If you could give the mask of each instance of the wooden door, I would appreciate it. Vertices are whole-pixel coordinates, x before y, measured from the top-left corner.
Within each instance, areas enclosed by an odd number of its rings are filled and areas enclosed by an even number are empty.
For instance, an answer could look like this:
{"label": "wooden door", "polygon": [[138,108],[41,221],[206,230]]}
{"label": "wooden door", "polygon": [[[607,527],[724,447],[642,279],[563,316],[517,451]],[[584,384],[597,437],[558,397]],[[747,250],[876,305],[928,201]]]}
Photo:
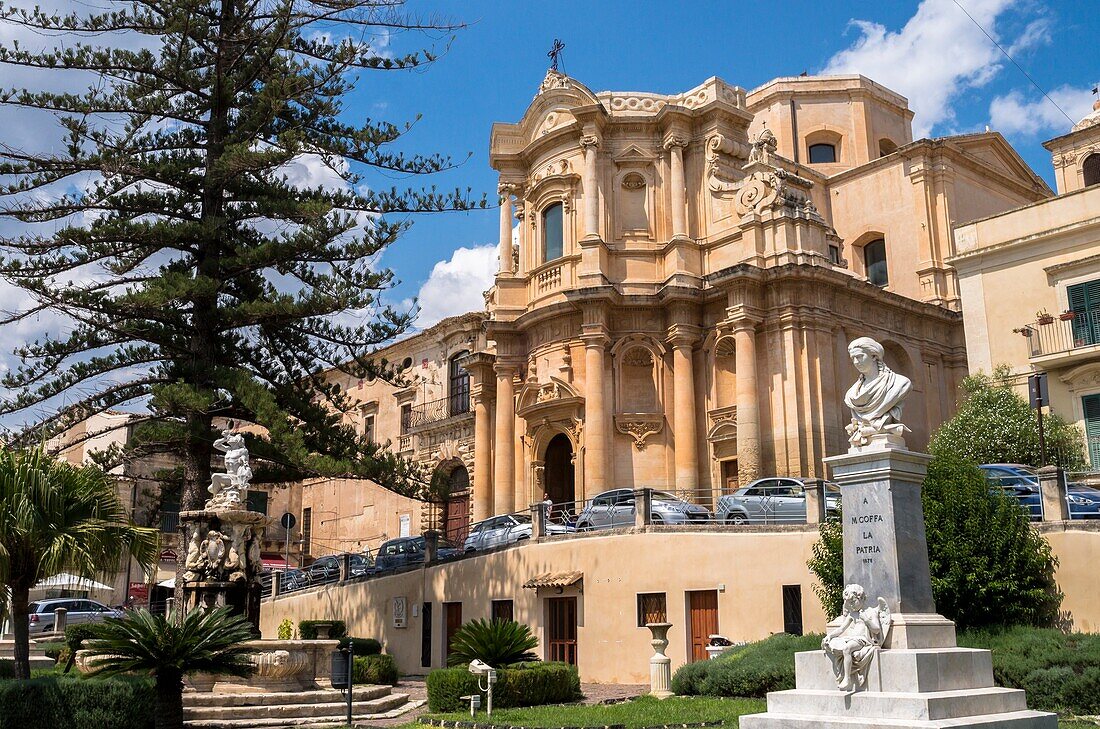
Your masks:
{"label": "wooden door", "polygon": [[445,643],[443,655],[445,663],[451,652],[451,642],[455,634],[462,625],[462,602],[452,602],[450,603],[443,603],[444,613],[444,621],[445,625],[444,629]]}
{"label": "wooden door", "polygon": [[562,597],[560,598],[548,598],[547,602],[548,614],[548,641],[549,651],[548,660],[568,663],[573,665],[577,665],[577,597]]}
{"label": "wooden door", "polygon": [[707,659],[706,647],[709,642],[709,636],[718,633],[718,608],[717,591],[713,590],[688,591],[689,624],[691,651],[689,658],[691,662]]}
{"label": "wooden door", "polygon": [[444,525],[444,537],[449,544],[457,548],[461,548],[469,532],[469,495],[464,495],[456,497],[451,497],[445,502]]}

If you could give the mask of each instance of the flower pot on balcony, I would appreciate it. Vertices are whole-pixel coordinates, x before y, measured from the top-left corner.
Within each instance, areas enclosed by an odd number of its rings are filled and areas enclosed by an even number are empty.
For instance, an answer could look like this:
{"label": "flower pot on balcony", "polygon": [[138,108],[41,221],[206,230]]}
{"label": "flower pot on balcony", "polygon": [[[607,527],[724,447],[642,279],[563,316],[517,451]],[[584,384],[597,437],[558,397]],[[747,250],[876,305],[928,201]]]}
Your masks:
{"label": "flower pot on balcony", "polygon": [[1076,317],[1076,312],[1072,311],[1066,311],[1059,315],[1059,319],[1062,321],[1071,321]]}
{"label": "flower pot on balcony", "polygon": [[1040,325],[1049,325],[1053,323],[1054,319],[1053,315],[1045,315],[1037,318],[1037,323]]}

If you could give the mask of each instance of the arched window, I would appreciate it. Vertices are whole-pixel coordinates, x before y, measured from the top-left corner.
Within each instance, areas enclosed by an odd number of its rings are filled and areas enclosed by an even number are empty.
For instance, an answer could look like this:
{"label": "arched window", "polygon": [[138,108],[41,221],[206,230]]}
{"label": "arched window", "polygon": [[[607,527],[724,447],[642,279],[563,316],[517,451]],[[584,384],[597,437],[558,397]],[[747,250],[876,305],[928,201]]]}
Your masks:
{"label": "arched window", "polygon": [[832,163],[836,163],[836,148],[833,144],[823,143],[809,145],[809,161],[811,164]]}
{"label": "arched window", "polygon": [[564,242],[563,213],[563,204],[555,203],[544,210],[542,214],[543,222],[545,262],[557,259],[563,256]]}
{"label": "arched window", "polygon": [[453,356],[449,362],[449,415],[453,416],[469,412],[470,388],[469,373],[459,363],[459,359],[465,356],[468,352],[464,351]]}
{"label": "arched window", "polygon": [[868,281],[877,286],[884,287],[889,284],[889,280],[885,242],[882,238],[866,243],[863,248],[865,271]]}
{"label": "arched window", "polygon": [[879,139],[879,153],[880,157],[886,156],[896,151],[898,147],[893,141],[887,138]]}
{"label": "arched window", "polygon": [[1094,153],[1087,156],[1083,163],[1082,168],[1085,187],[1100,183],[1100,154]]}

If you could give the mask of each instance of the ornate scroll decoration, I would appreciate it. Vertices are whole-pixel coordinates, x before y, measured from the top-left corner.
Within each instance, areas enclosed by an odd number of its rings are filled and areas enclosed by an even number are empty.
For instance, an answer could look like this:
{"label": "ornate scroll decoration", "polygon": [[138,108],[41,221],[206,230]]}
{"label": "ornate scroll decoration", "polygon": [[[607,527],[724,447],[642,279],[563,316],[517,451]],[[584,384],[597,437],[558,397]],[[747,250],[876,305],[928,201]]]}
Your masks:
{"label": "ornate scroll decoration", "polygon": [[771,164],[771,156],[775,154],[777,149],[777,141],[773,133],[765,127],[762,131],[755,135],[751,145],[751,150],[749,154],[749,162],[761,162],[765,164]]}
{"label": "ornate scroll decoration", "polygon": [[599,147],[601,143],[600,137],[593,135],[586,135],[581,138],[580,145],[582,149],[587,151],[590,147],[594,149]]}
{"label": "ornate scroll decoration", "polygon": [[540,85],[536,96],[553,89],[567,89],[571,88],[570,81],[566,75],[554,69],[549,69],[546,75]]}
{"label": "ornate scroll decoration", "polygon": [[662,431],[664,422],[663,416],[659,415],[633,414],[615,415],[616,430],[630,436],[634,439],[635,448],[640,451],[645,449],[647,437]]}

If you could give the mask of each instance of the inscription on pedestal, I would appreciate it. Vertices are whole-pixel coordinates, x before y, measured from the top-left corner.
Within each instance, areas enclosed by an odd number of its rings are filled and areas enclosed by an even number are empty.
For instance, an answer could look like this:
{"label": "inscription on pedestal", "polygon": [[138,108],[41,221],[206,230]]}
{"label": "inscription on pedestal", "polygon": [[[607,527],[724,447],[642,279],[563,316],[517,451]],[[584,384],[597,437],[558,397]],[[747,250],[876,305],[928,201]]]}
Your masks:
{"label": "inscription on pedestal", "polygon": [[858,532],[859,538],[854,549],[855,554],[860,563],[864,565],[874,564],[875,556],[882,553],[881,541],[882,536],[875,527],[883,525],[885,521],[882,513],[870,513],[850,517],[850,526]]}

